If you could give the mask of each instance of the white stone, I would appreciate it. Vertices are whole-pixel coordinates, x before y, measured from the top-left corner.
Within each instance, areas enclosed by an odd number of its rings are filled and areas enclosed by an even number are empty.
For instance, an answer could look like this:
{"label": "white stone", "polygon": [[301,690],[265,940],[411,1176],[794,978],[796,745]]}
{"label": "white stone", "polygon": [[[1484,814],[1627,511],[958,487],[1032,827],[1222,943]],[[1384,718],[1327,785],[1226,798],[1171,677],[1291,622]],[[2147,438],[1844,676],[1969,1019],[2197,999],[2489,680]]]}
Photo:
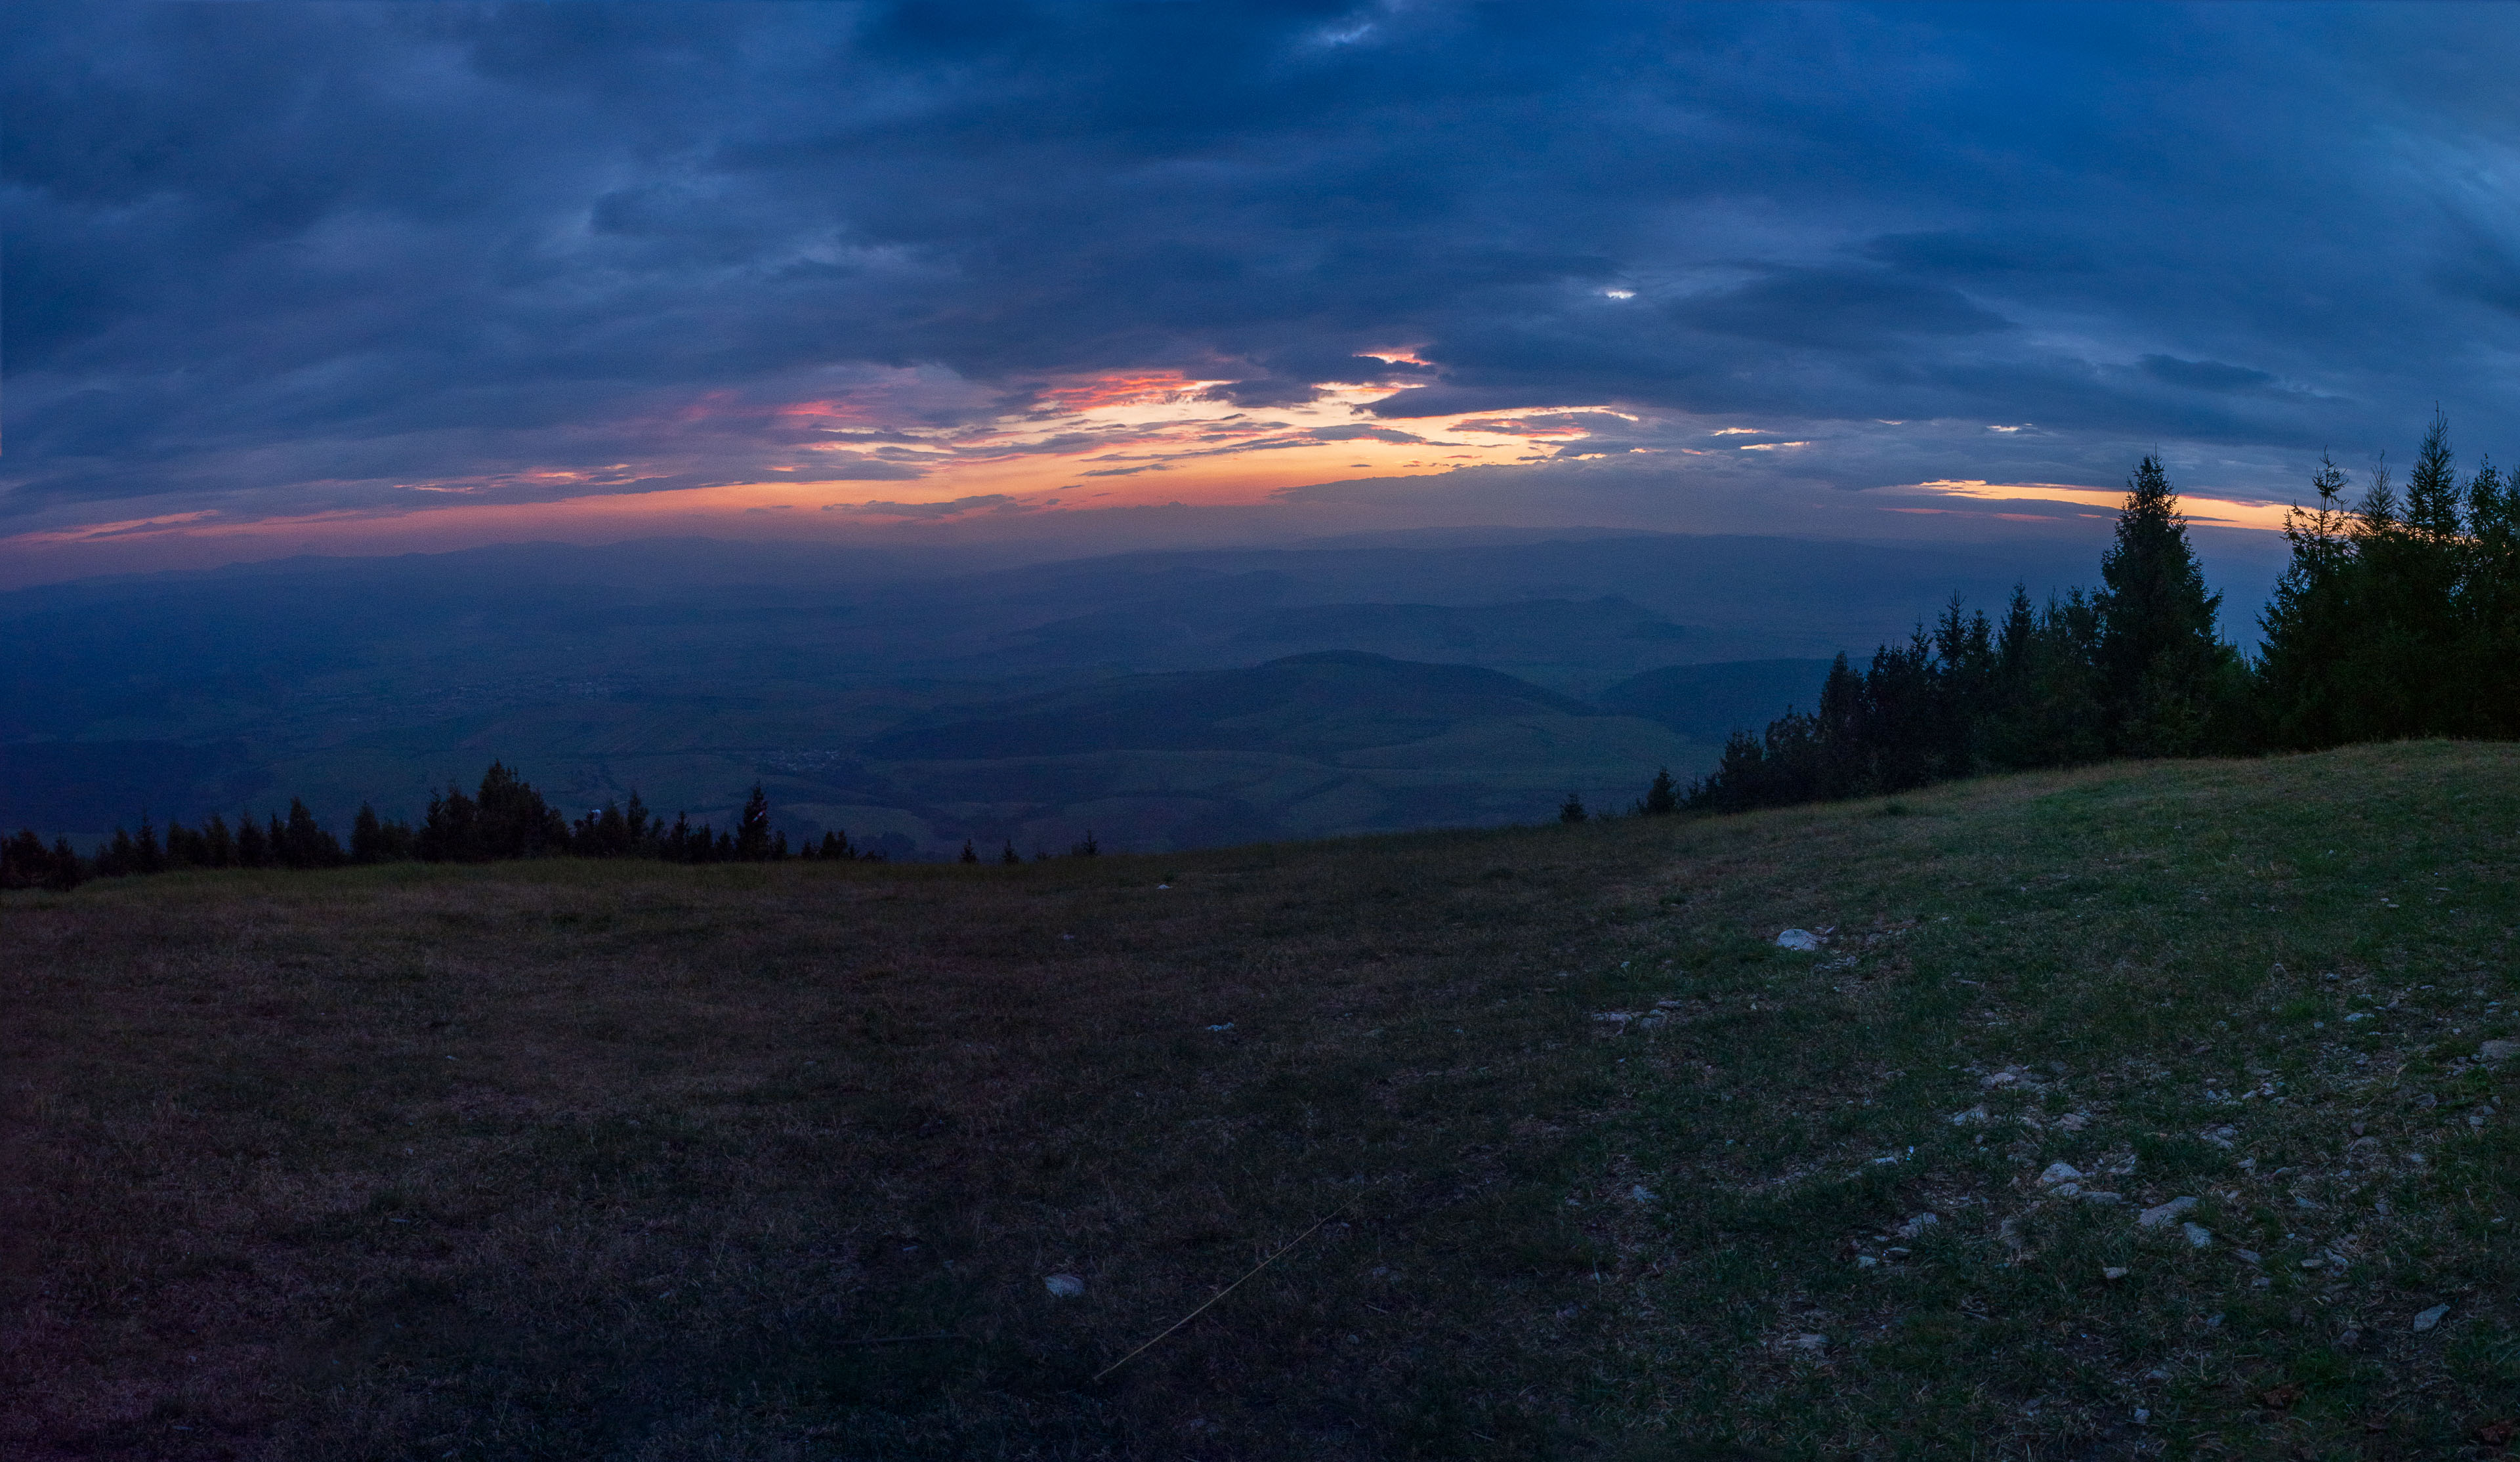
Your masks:
{"label": "white stone", "polygon": [[1825,941],[1823,937],[1809,930],[1798,928],[1789,928],[1780,932],[1776,938],[1775,943],[1778,948],[1799,952],[1815,952],[1822,948]]}
{"label": "white stone", "polygon": [[2138,1227],[2151,1228],[2164,1225],[2198,1207],[2199,1200],[2192,1196],[2182,1196],[2143,1211],[2138,1217]]}
{"label": "white stone", "polygon": [[1047,1276],[1044,1281],[1045,1289],[1054,1297],[1064,1299],[1080,1297],[1084,1293],[1085,1285],[1079,1277],[1069,1274],[1059,1273]]}
{"label": "white stone", "polygon": [[2428,1331],[2438,1325],[2451,1309],[2447,1304],[2426,1308],[2413,1316],[2411,1327],[2417,1333]]}
{"label": "white stone", "polygon": [[2213,1241],[2211,1231],[2191,1221],[2182,1224],[2182,1232],[2192,1248],[2201,1249],[2210,1247]]}
{"label": "white stone", "polygon": [[2061,1161],[2050,1164],[2040,1175],[2038,1180],[2044,1185],[2051,1185],[2079,1180],[2085,1174],[2068,1164]]}

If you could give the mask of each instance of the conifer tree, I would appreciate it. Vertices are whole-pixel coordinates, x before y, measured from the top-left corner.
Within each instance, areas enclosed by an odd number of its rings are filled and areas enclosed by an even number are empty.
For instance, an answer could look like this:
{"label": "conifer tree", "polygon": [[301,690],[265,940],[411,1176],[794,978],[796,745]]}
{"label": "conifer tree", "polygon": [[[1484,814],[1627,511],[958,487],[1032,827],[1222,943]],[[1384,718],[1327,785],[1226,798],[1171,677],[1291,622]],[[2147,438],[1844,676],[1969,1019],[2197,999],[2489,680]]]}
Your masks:
{"label": "conifer tree", "polygon": [[2340,742],[2352,718],[2342,701],[2346,664],[2353,651],[2352,579],[2356,576],[2355,546],[2349,531],[2352,515],[2343,505],[2342,493],[2349,479],[2326,454],[2312,480],[2316,506],[2289,510],[2284,529],[2291,556],[2259,616],[2263,642],[2256,668],[2258,697],[2266,735],[2274,745],[2313,749]]}
{"label": "conifer tree", "polygon": [[165,836],[167,864],[172,867],[210,866],[205,832],[188,828],[178,820],[170,820]]}
{"label": "conifer tree", "polygon": [[1000,861],[1003,865],[1018,865],[1024,861],[1014,848],[1011,838],[1005,842]]}
{"label": "conifer tree", "polygon": [[236,865],[235,842],[222,816],[214,813],[209,818],[203,831],[204,864],[217,869]]}
{"label": "conifer tree", "polygon": [[50,857],[38,834],[27,827],[0,846],[0,889],[27,889],[42,886],[50,875]]}
{"label": "conifer tree", "polygon": [[281,862],[292,868],[308,869],[336,866],[343,861],[343,853],[335,835],[321,827],[302,800],[292,797],[287,822],[276,841],[281,849]]}
{"label": "conifer tree", "polygon": [[1570,791],[1558,809],[1558,819],[1561,823],[1571,825],[1589,820],[1589,814],[1577,792]]}
{"label": "conifer tree", "polygon": [[66,892],[73,889],[87,877],[89,872],[66,836],[57,836],[52,848],[50,866],[45,884],[46,889],[58,892]]}
{"label": "conifer tree", "polygon": [[1639,807],[1639,811],[1645,816],[1666,816],[1679,811],[1678,787],[1667,767],[1659,768]]}
{"label": "conifer tree", "polygon": [[2222,596],[2209,593],[2187,538],[2185,519],[2160,462],[2149,454],[2139,463],[2119,514],[2112,546],[2101,561],[2100,634],[2097,651],[2107,722],[2115,751],[2137,755],[2190,755],[2208,748],[2215,735],[2235,655],[2216,638],[2215,622]]}
{"label": "conifer tree", "polygon": [[270,851],[262,827],[248,811],[241,814],[235,839],[237,867],[257,868],[267,865],[270,861]]}
{"label": "conifer tree", "polygon": [[756,781],[742,812],[734,841],[733,858],[744,861],[766,861],[771,855],[771,836],[769,804],[763,786]]}

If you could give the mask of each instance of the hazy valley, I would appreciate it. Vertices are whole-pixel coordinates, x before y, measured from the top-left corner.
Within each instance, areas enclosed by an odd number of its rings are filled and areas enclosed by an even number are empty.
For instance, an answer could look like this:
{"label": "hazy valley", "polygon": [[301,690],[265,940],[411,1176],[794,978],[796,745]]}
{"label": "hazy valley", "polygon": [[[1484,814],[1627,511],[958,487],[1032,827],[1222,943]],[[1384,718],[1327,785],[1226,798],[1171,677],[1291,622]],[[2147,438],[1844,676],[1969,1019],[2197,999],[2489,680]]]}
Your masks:
{"label": "hazy valley", "polygon": [[[2020,577],[2038,593],[2089,577],[2082,555],[1987,554],[1784,540],[1646,535],[1420,534],[1292,549],[1182,552],[988,567],[970,557],[665,540],[594,549],[532,545],[389,559],[305,560],[27,590],[0,597],[0,630],[18,648],[0,672],[0,823],[89,839],[142,815],[190,820],[300,796],[337,826],[365,799],[388,816],[416,814],[432,790],[505,758],[572,812],[638,791],[652,807],[725,820],[756,779],[793,836],[837,829],[900,856],[950,856],[965,841],[1060,849],[1090,829],[1108,847],[1145,849],[1544,819],[1568,790],[1598,806],[1624,806],[1660,765],[1685,777],[1710,765],[1727,730],[1757,726],[1816,688],[1827,655],[1898,637],[1953,591],[1992,604]],[[1492,671],[1477,696],[1420,699],[1430,664]],[[1282,662],[1326,651],[1349,659],[1299,675]],[[1052,725],[1072,713],[1103,728],[1082,742]]]}

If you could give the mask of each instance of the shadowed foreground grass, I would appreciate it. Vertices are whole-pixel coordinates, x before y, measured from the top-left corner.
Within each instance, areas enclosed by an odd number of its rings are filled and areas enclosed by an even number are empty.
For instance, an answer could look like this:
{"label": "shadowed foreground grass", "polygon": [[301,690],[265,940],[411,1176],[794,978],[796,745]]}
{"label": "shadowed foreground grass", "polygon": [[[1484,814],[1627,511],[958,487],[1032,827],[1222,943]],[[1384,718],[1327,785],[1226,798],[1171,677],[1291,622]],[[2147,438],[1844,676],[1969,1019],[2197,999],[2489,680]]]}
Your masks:
{"label": "shadowed foreground grass", "polygon": [[[2479,1044],[2514,1033],[2520,749],[2425,743],[2255,763],[2122,767],[1956,785],[1889,804],[996,867],[527,865],[174,876],[0,901],[0,1073],[7,1104],[1,1454],[22,1458],[1696,1457],[2426,1457],[2496,1453],[2520,1413],[2510,1076]],[[1327,1215],[1319,1231],[1107,1381],[1094,1376]],[[1817,954],[1775,948],[1784,926],[1833,930]],[[2136,1212],[2182,1196],[2196,1206],[2148,1228]]]}

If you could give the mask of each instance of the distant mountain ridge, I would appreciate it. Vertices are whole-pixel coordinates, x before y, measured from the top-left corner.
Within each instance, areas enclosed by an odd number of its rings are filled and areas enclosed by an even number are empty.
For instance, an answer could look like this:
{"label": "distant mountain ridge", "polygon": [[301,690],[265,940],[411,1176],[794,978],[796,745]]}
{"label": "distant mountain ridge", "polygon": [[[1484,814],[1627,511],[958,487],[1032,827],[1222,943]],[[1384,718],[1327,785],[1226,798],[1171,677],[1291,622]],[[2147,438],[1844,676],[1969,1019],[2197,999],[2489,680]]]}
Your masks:
{"label": "distant mountain ridge", "polygon": [[1411,662],[1366,651],[1334,650],[1283,657],[1249,669],[1185,672],[1126,677],[1022,698],[991,714],[912,727],[864,742],[863,754],[878,760],[976,760],[1131,750],[1271,750],[1298,754],[1328,754],[1435,735],[1457,722],[1533,711],[1579,717],[1600,715],[1595,706],[1476,666]]}
{"label": "distant mountain ridge", "polygon": [[1813,710],[1832,661],[1819,658],[1778,658],[1665,667],[1648,671],[1612,686],[1595,698],[1605,711],[1654,720],[1692,739],[1720,742],[1734,730],[1759,731],[1789,707]]}

